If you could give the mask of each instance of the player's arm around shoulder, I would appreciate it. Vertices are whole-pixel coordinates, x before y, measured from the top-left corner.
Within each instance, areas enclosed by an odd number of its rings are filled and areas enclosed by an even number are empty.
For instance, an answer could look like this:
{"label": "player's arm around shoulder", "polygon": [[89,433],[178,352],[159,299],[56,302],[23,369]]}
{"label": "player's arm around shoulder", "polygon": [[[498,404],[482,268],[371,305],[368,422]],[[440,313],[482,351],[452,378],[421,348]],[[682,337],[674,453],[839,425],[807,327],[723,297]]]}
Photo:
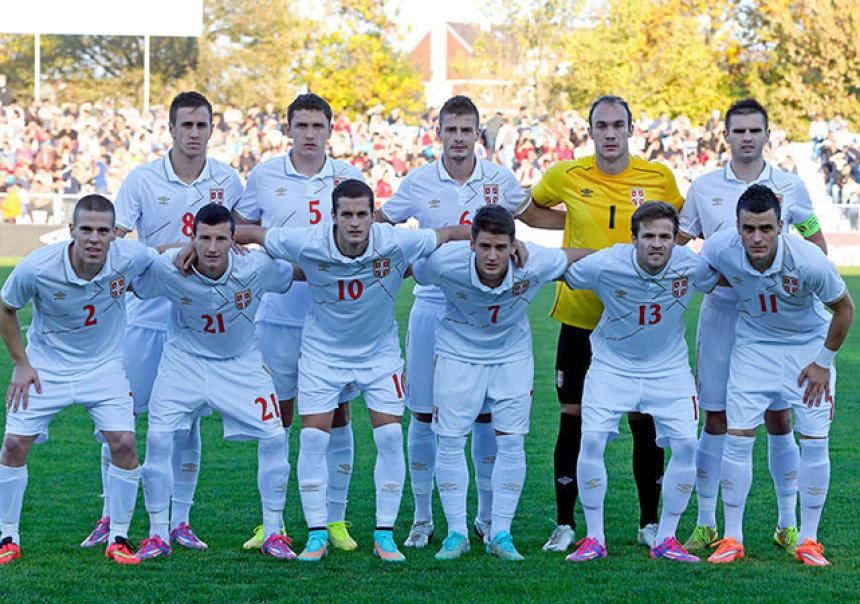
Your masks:
{"label": "player's arm around shoulder", "polygon": [[563,280],[570,289],[575,290],[579,289],[594,290],[600,279],[600,273],[610,260],[613,247],[595,251],[584,248],[562,248],[566,250],[580,250],[572,255],[581,255],[581,257],[570,263],[563,274]]}

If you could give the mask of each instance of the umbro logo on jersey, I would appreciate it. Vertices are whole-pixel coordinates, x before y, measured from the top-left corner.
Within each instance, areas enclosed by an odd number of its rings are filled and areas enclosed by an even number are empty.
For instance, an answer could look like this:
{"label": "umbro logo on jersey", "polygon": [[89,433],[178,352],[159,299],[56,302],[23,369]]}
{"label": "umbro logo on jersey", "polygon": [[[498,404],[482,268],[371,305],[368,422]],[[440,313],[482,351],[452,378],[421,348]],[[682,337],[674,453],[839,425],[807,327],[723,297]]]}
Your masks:
{"label": "umbro logo on jersey", "polygon": [[463,300],[468,299],[468,295],[464,292],[456,292],[456,297]]}
{"label": "umbro logo on jersey", "polygon": [[219,205],[223,205],[224,199],[224,188],[209,188],[210,198],[210,203],[218,204]]}
{"label": "umbro logo on jersey", "polygon": [[279,197],[282,197],[287,195],[289,190],[283,187],[280,187],[275,190],[275,195]]}
{"label": "umbro logo on jersey", "polygon": [[724,199],[720,197],[716,197],[711,199],[711,202],[713,206],[720,206],[724,203]]}
{"label": "umbro logo on jersey", "polygon": [[390,258],[382,258],[384,259],[375,260],[373,267],[374,276],[378,278],[382,278],[386,276],[390,273],[391,267],[391,263]]}
{"label": "umbro logo on jersey", "polygon": [[583,198],[591,198],[594,190],[587,188],[581,190],[581,194]]}
{"label": "umbro logo on jersey", "polygon": [[799,286],[799,282],[797,278],[789,276],[784,276],[782,284],[784,291],[790,295],[798,292]]}
{"label": "umbro logo on jersey", "polygon": [[732,278],[733,283],[739,285],[743,284],[743,280],[739,277],[736,276]]}
{"label": "umbro logo on jersey", "polygon": [[247,290],[243,290],[235,294],[235,305],[237,309],[242,310],[246,308],[250,305],[252,300],[252,296],[251,292],[248,288]]}
{"label": "umbro logo on jersey", "polygon": [[54,299],[58,301],[62,301],[66,298],[66,294],[62,292],[55,292],[53,295]]}
{"label": "umbro logo on jersey", "polygon": [[326,263],[322,262],[318,264],[318,270],[322,272],[326,272],[330,269],[330,265]]}
{"label": "umbro logo on jersey", "polygon": [[166,196],[160,196],[156,199],[160,205],[168,205],[170,201],[170,198]]}
{"label": "umbro logo on jersey", "polygon": [[519,296],[525,293],[529,289],[530,285],[530,280],[525,280],[527,281],[518,282],[514,284],[513,291],[513,296]]}
{"label": "umbro logo on jersey", "polygon": [[637,206],[641,206],[645,201],[645,193],[644,189],[639,188],[630,190],[631,196],[631,201],[633,205]]}
{"label": "umbro logo on jersey", "polygon": [[624,290],[618,289],[620,290],[615,290],[613,293],[617,298],[622,299],[626,298],[627,294],[628,293]]}
{"label": "umbro logo on jersey", "polygon": [[190,306],[192,304],[192,300],[190,298],[186,297],[181,297],[180,300],[181,304],[186,306]]}
{"label": "umbro logo on jersey", "polygon": [[122,296],[125,291],[125,279],[123,275],[117,278],[110,281],[110,293],[113,298],[118,298]]}
{"label": "umbro logo on jersey", "polygon": [[441,201],[437,199],[432,199],[434,200],[430,200],[428,205],[430,209],[437,209],[441,206]]}
{"label": "umbro logo on jersey", "polygon": [[673,295],[675,298],[679,298],[683,297],[686,293],[688,289],[688,278],[683,278],[673,279]]}

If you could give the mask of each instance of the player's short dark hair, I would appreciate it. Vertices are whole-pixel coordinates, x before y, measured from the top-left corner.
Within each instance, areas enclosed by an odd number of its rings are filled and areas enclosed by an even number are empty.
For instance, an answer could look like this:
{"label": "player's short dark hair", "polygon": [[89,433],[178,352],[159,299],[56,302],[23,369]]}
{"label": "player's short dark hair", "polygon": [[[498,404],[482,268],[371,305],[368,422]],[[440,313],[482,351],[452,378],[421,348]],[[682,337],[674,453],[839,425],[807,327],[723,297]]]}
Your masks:
{"label": "player's short dark hair", "polygon": [[300,110],[317,111],[323,112],[329,123],[331,123],[333,115],[332,109],[327,101],[318,95],[311,93],[299,94],[288,107],[287,112],[287,117],[288,123],[291,123],[295,113]]}
{"label": "player's short dark hair", "polygon": [[338,184],[332,192],[332,212],[336,215],[339,201],[343,197],[352,199],[361,198],[367,198],[369,201],[371,212],[374,210],[374,194],[372,189],[365,183],[356,179],[347,179]]}
{"label": "player's short dark hair", "polygon": [[186,91],[175,96],[172,101],[169,110],[169,123],[176,126],[177,115],[180,108],[188,107],[193,109],[199,107],[205,107],[209,116],[209,121],[211,125],[213,112],[212,105],[205,96],[195,91]]}
{"label": "player's short dark hair", "polygon": [[469,97],[464,95],[458,95],[448,99],[441,108],[439,114],[439,125],[441,129],[446,115],[473,115],[475,119],[476,131],[480,122],[480,116],[477,108]]}
{"label": "player's short dark hair", "polygon": [[679,216],[676,208],[664,201],[649,201],[642,204],[634,213],[631,220],[631,227],[633,236],[638,237],[640,227],[643,222],[648,222],[664,218],[672,219],[673,225],[673,233],[677,236],[679,229]]}
{"label": "player's short dark hair", "polygon": [[760,114],[764,117],[765,127],[766,131],[768,128],[768,115],[766,110],[756,99],[748,98],[734,102],[726,113],[725,117],[726,129],[730,131],[730,121],[733,116]]}
{"label": "player's short dark hair", "polygon": [[781,209],[779,200],[775,193],[767,186],[760,184],[752,184],[741,194],[736,206],[736,216],[739,218],[741,210],[756,214],[762,214],[772,209],[778,221],[781,215]]}
{"label": "player's short dark hair", "polygon": [[627,116],[628,129],[632,123],[632,114],[628,104],[622,97],[613,95],[603,95],[592,103],[589,110],[588,121],[589,127],[593,127],[592,119],[595,111],[601,104],[616,104],[623,107]]}
{"label": "player's short dark hair", "polygon": [[217,204],[211,203],[202,207],[197,213],[193,222],[193,232],[196,236],[198,224],[204,224],[213,226],[229,222],[231,235],[235,233],[235,221],[230,211],[225,206]]}
{"label": "player's short dark hair", "polygon": [[115,221],[115,209],[113,204],[110,200],[103,196],[98,194],[90,194],[79,199],[75,206],[73,211],[72,224],[77,225],[80,211],[87,211],[107,213],[111,213],[111,224],[114,225]]}
{"label": "player's short dark hair", "polygon": [[473,241],[477,239],[479,232],[484,232],[492,234],[507,235],[513,241],[515,237],[515,224],[513,215],[506,208],[493,204],[489,204],[479,208],[474,215],[471,230],[471,237]]}

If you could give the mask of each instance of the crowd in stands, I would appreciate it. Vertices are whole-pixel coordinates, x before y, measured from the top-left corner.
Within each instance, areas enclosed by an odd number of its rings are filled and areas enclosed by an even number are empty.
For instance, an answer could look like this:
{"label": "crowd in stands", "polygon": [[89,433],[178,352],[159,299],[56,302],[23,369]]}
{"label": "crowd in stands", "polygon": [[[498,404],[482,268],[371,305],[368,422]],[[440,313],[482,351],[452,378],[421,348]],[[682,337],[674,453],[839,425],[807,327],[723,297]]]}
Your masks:
{"label": "crowd in stands", "polygon": [[[828,197],[836,204],[860,204],[860,151],[856,134],[851,132],[842,114],[836,113],[832,119],[827,120],[820,114],[815,115],[810,125],[809,136],[813,144],[813,156],[818,161]],[[860,211],[855,207],[846,207],[842,213],[848,218],[852,231],[860,229]]]}
{"label": "crowd in stands", "polygon": [[[131,98],[117,103],[109,100],[79,104],[34,100],[24,105],[13,102],[0,105],[0,196],[6,221],[22,221],[34,210],[56,211],[58,195],[74,198],[83,193],[96,192],[113,196],[132,167],[166,154],[171,144],[166,106],[156,106],[142,115]],[[442,148],[435,129],[439,114],[434,108],[419,119],[408,119],[396,108],[389,113],[378,107],[367,114],[351,117],[344,114],[335,116],[329,154],[359,166],[381,201],[391,196],[408,170],[438,158]],[[509,166],[525,188],[535,184],[550,165],[594,153],[587,132],[587,115],[574,109],[539,115],[523,106],[518,112],[484,115],[478,155]],[[631,152],[647,159],[661,161],[673,170],[683,194],[694,178],[725,163],[728,151],[721,113],[716,109],[705,124],[694,124],[684,114],[671,118],[665,112],[654,118],[641,111],[635,118]],[[285,133],[286,115],[269,104],[244,110],[231,105],[216,107],[208,154],[233,165],[244,178],[259,161],[288,152],[291,143]],[[854,145],[840,146],[833,119],[824,129],[815,121],[816,146],[834,202],[857,201],[859,151]],[[797,171],[788,150],[786,132],[772,125],[769,157],[785,170]]]}

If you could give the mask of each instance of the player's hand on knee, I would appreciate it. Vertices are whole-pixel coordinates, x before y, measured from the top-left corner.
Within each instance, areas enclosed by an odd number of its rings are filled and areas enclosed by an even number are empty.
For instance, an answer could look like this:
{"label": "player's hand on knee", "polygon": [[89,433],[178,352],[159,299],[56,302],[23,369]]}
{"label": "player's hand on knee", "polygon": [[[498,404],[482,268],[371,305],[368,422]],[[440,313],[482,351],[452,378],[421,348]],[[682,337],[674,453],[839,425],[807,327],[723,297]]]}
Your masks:
{"label": "player's hand on knee", "polygon": [[523,242],[517,239],[516,239],[511,249],[511,256],[516,266],[520,268],[524,267],[528,259],[529,254],[527,248]]}
{"label": "player's hand on knee", "polygon": [[196,250],[192,244],[188,244],[179,251],[174,259],[174,264],[180,271],[184,275],[186,275],[196,261],[197,257]]}
{"label": "player's hand on knee", "polygon": [[809,407],[816,406],[820,406],[823,397],[825,401],[829,396],[829,392],[830,370],[822,367],[814,363],[810,363],[801,372],[798,378],[798,386],[801,387],[806,383],[806,387],[804,392],[803,403]]}
{"label": "player's hand on knee", "polygon": [[12,412],[16,412],[18,408],[27,409],[28,405],[28,396],[30,383],[34,385],[37,393],[41,395],[42,391],[40,380],[37,372],[30,364],[25,365],[15,365],[7,392],[6,399],[6,408]]}

